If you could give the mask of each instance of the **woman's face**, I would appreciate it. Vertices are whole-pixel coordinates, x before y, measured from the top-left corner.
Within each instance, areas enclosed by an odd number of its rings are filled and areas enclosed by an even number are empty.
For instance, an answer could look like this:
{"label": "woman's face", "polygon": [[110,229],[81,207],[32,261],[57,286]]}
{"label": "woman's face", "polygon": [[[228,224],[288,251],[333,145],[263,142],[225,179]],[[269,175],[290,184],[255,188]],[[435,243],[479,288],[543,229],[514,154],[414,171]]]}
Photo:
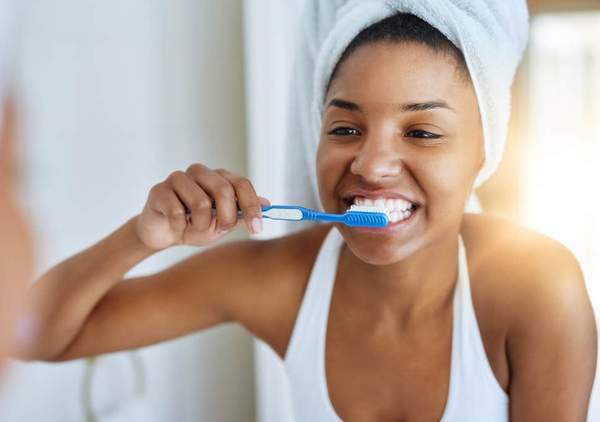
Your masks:
{"label": "woman's face", "polygon": [[[422,248],[439,240],[456,236],[460,227],[464,206],[484,157],[481,121],[476,96],[472,84],[458,69],[456,60],[447,53],[440,53],[418,43],[397,43],[379,42],[361,46],[342,63],[327,93],[317,156],[317,168],[320,197],[326,212],[344,213],[352,204],[387,206],[393,222],[384,229],[374,229],[339,227],[349,247],[356,256],[369,264],[384,265],[400,261]],[[409,203],[417,205],[414,211],[403,211]]]}

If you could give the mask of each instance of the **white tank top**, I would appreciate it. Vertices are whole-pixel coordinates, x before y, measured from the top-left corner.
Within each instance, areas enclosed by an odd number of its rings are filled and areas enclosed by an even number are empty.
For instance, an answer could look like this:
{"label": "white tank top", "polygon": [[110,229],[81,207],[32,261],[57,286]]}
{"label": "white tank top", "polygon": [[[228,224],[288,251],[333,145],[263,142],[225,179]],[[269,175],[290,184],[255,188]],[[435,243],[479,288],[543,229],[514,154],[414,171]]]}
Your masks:
{"label": "white tank top", "polygon": [[[326,237],[315,262],[293,330],[285,357],[284,364],[289,378],[293,410],[296,422],[325,422],[341,420],[330,401],[325,375],[325,340],[331,296],[336,274],[339,255],[344,241],[337,229],[333,228]],[[467,262],[462,239],[459,235],[459,254],[458,277],[453,300],[453,329],[449,391],[446,405],[441,422],[505,422],[509,420],[508,397],[497,381],[487,359],[472,303]]]}

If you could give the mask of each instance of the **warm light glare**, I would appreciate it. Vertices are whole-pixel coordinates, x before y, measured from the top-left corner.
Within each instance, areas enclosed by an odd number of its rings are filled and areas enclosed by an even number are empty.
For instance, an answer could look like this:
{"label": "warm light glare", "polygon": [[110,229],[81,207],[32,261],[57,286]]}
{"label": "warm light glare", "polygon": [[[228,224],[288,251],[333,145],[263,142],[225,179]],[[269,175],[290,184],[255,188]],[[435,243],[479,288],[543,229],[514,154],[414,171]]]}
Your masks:
{"label": "warm light glare", "polygon": [[522,191],[523,223],[560,241],[575,253],[583,269],[589,291],[597,310],[600,303],[600,290],[596,282],[600,275],[600,171],[600,68],[600,13],[552,15],[537,17],[532,23],[529,63],[528,121],[529,133],[522,163],[524,182]]}

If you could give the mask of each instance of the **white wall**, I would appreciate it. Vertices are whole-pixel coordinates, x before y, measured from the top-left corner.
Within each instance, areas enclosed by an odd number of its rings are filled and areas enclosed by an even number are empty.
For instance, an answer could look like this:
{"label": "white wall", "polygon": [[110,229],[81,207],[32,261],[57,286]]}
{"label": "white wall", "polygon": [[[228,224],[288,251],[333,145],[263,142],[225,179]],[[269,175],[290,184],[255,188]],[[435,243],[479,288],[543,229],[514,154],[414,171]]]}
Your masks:
{"label": "white wall", "polygon": [[[103,0],[30,0],[20,3],[24,10],[18,64],[24,165],[25,186],[39,246],[38,262],[40,271],[99,239],[140,211],[149,188],[173,171],[197,161],[245,174],[245,126],[241,2],[234,0]],[[131,367],[126,354],[109,355],[99,361],[93,391],[93,402],[103,421],[235,421],[254,420],[252,339],[238,326],[224,326],[141,351],[147,384],[146,397],[133,402]],[[7,384],[0,395],[0,418],[3,422],[52,421],[68,422],[85,420],[80,401],[84,361],[59,364],[14,364]],[[195,250],[179,249],[152,258],[133,271],[137,274],[156,270]]]}
{"label": "white wall", "polygon": [[[248,148],[249,174],[259,193],[271,199],[275,203],[283,203],[289,196],[289,187],[285,186],[286,166],[291,166],[289,153],[286,154],[287,128],[288,93],[297,40],[297,27],[303,6],[304,0],[244,0],[244,26],[246,57],[246,88],[248,103]],[[293,420],[287,375],[279,357],[262,341],[256,339],[255,346],[257,417],[262,422],[287,422]],[[266,224],[261,237],[266,238],[283,234],[287,227],[282,224]],[[293,157],[299,161],[303,158]]]}

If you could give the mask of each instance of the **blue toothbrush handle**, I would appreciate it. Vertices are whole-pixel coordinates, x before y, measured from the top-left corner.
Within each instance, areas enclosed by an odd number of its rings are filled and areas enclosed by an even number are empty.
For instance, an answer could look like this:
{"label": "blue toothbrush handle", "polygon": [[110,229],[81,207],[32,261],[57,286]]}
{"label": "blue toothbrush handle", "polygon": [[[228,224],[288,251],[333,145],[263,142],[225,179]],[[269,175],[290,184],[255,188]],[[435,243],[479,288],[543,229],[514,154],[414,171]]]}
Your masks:
{"label": "blue toothbrush handle", "polygon": [[315,221],[339,222],[344,222],[344,215],[340,215],[324,213],[302,207],[301,208],[304,220]]}
{"label": "blue toothbrush handle", "polygon": [[[263,217],[268,219],[294,221],[304,220],[309,221],[320,221],[345,224],[350,227],[384,227],[388,224],[389,220],[385,214],[366,212],[348,212],[344,214],[330,214],[299,206],[289,205],[270,205],[262,207]],[[238,210],[238,217],[243,218],[242,212]],[[277,213],[277,210],[282,210],[284,213]],[[291,215],[287,211],[295,211]],[[275,211],[269,215],[268,211]],[[213,215],[217,211],[213,209]]]}
{"label": "blue toothbrush handle", "polygon": [[271,210],[290,210],[300,212],[302,217],[296,220],[316,221],[339,222],[343,223],[345,220],[344,215],[329,214],[321,212],[311,209],[300,206],[288,205],[270,205],[262,208],[263,212]]}

